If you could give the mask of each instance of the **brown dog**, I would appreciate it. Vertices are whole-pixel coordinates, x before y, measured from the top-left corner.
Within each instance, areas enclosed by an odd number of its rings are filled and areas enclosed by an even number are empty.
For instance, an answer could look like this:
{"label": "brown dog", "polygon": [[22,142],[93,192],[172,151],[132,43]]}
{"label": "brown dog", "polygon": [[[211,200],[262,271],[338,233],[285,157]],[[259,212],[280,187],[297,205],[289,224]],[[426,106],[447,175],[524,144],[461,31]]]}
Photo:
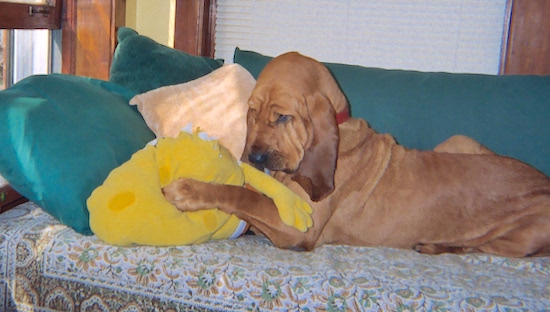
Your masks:
{"label": "brown dog", "polygon": [[268,237],[277,247],[309,249],[322,244],[343,244],[363,246],[384,246],[415,249],[427,253],[456,252],[483,252],[515,257],[545,254],[550,250],[550,179],[539,171],[517,160],[496,155],[473,140],[462,136],[453,137],[432,151],[409,150],[401,146],[389,135],[375,133],[364,120],[347,118],[348,103],[328,69],[319,62],[296,53],[287,53],[272,60],[261,73],[249,101],[248,132],[244,157],[259,168],[267,168],[274,172],[274,177],[309,201],[313,209],[313,226],[305,233],[283,224],[271,199],[241,187],[210,184],[184,179],[176,181],[164,189],[166,198],[182,210],[193,210],[215,206],[248,222]]}

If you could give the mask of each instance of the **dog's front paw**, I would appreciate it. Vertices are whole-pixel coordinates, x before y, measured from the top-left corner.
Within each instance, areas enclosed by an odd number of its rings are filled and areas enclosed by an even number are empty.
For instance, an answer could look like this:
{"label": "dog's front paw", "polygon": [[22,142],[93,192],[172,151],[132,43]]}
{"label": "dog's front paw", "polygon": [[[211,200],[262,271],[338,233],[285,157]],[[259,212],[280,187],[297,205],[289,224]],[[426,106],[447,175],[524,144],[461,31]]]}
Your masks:
{"label": "dog's front paw", "polygon": [[168,201],[182,211],[197,211],[197,210],[210,208],[205,200],[204,187],[206,183],[191,179],[180,178],[174,181],[162,188],[162,191],[167,201]]}
{"label": "dog's front paw", "polygon": [[479,250],[472,247],[458,246],[450,246],[439,244],[432,244],[428,243],[426,244],[420,243],[413,247],[414,250],[420,253],[436,255],[435,254],[449,253],[460,254],[475,252]]}
{"label": "dog's front paw", "polygon": [[434,244],[426,244],[420,243],[415,246],[412,248],[416,251],[420,253],[429,254],[437,254],[441,253],[439,250],[439,246]]}

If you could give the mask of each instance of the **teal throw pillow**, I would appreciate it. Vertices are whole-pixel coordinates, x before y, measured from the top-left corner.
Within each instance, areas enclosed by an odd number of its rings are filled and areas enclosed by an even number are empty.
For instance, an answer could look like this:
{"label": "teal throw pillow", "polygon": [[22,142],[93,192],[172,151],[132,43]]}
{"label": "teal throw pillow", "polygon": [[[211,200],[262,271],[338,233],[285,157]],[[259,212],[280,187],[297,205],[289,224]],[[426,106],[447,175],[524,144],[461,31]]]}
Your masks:
{"label": "teal throw pillow", "polygon": [[128,160],[134,152],[144,147],[154,136],[137,110],[127,103],[136,93],[111,83],[87,78],[67,75],[54,74],[28,77],[0,93],[0,174],[20,193],[38,205],[65,224],[84,234],[92,234],[89,225],[86,201],[94,189],[101,185],[111,170]]}
{"label": "teal throw pillow", "polygon": [[115,50],[111,68],[109,81],[119,84],[138,93],[143,93],[163,86],[179,84],[201,77],[222,66],[224,62],[206,57],[194,56],[184,52],[176,50],[158,43],[150,38],[140,35],[134,30],[130,28],[122,27],[117,31],[118,44]]}

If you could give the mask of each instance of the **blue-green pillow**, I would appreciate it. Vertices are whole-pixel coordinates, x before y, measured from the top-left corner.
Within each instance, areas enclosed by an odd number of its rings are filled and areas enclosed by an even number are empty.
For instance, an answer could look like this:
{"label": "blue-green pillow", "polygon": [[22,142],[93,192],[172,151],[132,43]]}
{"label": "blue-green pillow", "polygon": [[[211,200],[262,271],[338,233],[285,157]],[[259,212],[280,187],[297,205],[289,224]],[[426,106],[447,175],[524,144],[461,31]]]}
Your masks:
{"label": "blue-green pillow", "polygon": [[158,43],[150,38],[138,34],[135,30],[124,27],[120,27],[117,33],[118,44],[115,51],[110,71],[110,76],[109,81],[119,84],[138,93],[143,93],[164,86],[173,85],[190,81],[205,75],[222,66],[224,62],[206,57],[194,56],[184,52],[173,49]]}
{"label": "blue-green pillow", "polygon": [[[505,76],[389,70],[331,63],[324,63],[336,79],[349,101],[353,117],[366,119],[372,127],[379,132],[392,134],[400,144],[410,148],[423,149],[431,149],[454,134],[463,134],[471,137],[498,153],[519,159],[550,175],[550,76]],[[237,48],[234,57],[234,62],[243,66],[257,78],[261,70],[273,58],[251,51],[244,51]]]}
{"label": "blue-green pillow", "polygon": [[40,206],[62,222],[83,234],[92,234],[89,226],[86,200],[94,189],[101,185],[111,170],[128,160],[134,152],[142,148],[154,137],[137,110],[128,103],[134,92],[109,82],[68,75],[54,74],[50,75],[32,76],[21,81],[10,88],[0,92],[0,175],[7,179],[14,189]]}

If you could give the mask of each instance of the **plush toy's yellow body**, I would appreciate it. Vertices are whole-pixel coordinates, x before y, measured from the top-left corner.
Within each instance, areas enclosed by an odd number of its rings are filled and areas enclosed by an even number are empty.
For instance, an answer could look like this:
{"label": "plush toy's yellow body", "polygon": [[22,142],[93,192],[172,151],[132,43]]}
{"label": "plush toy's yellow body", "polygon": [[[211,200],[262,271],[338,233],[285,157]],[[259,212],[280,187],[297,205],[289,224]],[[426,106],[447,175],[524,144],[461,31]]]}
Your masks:
{"label": "plush toy's yellow body", "polygon": [[155,146],[149,145],[134,154],[130,160],[112,171],[103,184],[92,193],[87,202],[90,215],[90,225],[93,232],[101,239],[112,244],[126,246],[134,244],[163,246],[199,243],[212,239],[221,239],[240,235],[246,224],[235,216],[229,215],[215,208],[193,212],[182,212],[178,210],[165,199],[162,193],[162,188],[173,180],[184,177],[208,182],[241,186],[247,183],[273,199],[284,222],[303,231],[312,225],[310,214],[313,210],[301,198],[271,177],[245,164],[239,164],[226,149],[214,140],[203,139],[198,133],[181,132],[177,138],[160,138]]}

